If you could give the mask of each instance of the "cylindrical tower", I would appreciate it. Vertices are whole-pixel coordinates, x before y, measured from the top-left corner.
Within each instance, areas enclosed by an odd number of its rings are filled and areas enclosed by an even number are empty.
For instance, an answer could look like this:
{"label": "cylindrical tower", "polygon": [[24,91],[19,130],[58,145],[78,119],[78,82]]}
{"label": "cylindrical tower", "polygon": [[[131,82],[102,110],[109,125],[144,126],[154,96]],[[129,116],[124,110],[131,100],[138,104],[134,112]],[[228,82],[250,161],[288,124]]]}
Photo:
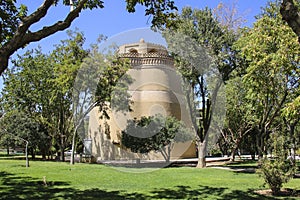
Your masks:
{"label": "cylindrical tower", "polygon": [[[127,126],[128,120],[136,118],[138,119],[144,116],[154,116],[161,113],[164,116],[173,116],[180,120],[184,121],[188,127],[190,124],[190,117],[186,108],[186,102],[183,92],[181,76],[176,73],[173,60],[164,46],[151,43],[147,43],[142,38],[139,42],[120,46],[118,50],[118,54],[120,58],[128,59],[132,67],[128,70],[127,74],[132,81],[128,86],[128,91],[132,103],[130,106],[132,112],[118,111],[112,104],[112,109],[110,113],[110,119],[101,119],[97,107],[90,113],[89,133],[88,137],[92,139],[92,151],[97,160],[111,160],[140,158],[140,156],[125,149],[120,148],[120,136]],[[170,154],[172,158],[191,157],[195,156],[195,149],[192,141],[181,143],[176,143]],[[146,155],[143,155],[143,159],[163,159],[161,154],[157,152],[152,152]]]}
{"label": "cylindrical tower", "polygon": [[127,73],[133,79],[133,83],[129,85],[129,93],[133,102],[131,116],[137,118],[144,116],[152,116],[159,113],[165,116],[170,114],[180,120],[182,119],[181,114],[180,98],[182,97],[181,81],[174,68],[174,64],[173,60],[169,55],[165,47],[157,44],[147,43],[142,39],[137,43],[123,45],[120,47],[118,52],[120,57],[129,59],[132,67]]}

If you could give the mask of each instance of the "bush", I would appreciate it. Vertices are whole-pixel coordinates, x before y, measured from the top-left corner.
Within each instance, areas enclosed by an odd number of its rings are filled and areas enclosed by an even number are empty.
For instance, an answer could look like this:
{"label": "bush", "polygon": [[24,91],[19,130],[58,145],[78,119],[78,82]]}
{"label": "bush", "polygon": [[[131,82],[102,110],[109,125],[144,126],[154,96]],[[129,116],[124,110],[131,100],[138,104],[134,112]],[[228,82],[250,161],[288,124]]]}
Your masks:
{"label": "bush", "polygon": [[279,158],[276,158],[272,160],[265,158],[262,162],[260,171],[261,175],[264,179],[265,183],[267,183],[272,191],[273,194],[276,195],[280,192],[280,190],[282,187],[283,183],[287,183],[293,176],[295,172],[295,168],[291,161],[289,160],[283,160]]}
{"label": "bush", "polygon": [[282,187],[283,183],[287,183],[293,176],[296,171],[296,167],[293,162],[289,159],[287,159],[287,147],[286,143],[287,141],[284,135],[276,134],[276,133],[271,135],[271,147],[273,148],[273,152],[275,157],[271,159],[267,158],[265,158],[262,160],[259,172],[264,179],[265,183],[267,183],[272,191],[273,195],[277,195]]}

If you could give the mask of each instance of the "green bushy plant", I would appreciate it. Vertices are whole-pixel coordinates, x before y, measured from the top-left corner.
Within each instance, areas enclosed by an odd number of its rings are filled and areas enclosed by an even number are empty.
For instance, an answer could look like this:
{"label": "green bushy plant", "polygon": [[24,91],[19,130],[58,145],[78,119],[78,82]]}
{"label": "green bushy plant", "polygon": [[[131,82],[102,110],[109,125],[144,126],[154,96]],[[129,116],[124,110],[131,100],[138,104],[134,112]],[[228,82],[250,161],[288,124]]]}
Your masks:
{"label": "green bushy plant", "polygon": [[272,191],[273,195],[277,195],[280,191],[284,183],[287,183],[293,176],[295,172],[296,168],[292,161],[288,159],[287,160],[287,155],[286,140],[284,136],[277,134],[273,134],[271,140],[272,141],[273,153],[274,157],[270,158],[265,157],[261,162],[261,167],[259,171],[260,175],[268,185]]}

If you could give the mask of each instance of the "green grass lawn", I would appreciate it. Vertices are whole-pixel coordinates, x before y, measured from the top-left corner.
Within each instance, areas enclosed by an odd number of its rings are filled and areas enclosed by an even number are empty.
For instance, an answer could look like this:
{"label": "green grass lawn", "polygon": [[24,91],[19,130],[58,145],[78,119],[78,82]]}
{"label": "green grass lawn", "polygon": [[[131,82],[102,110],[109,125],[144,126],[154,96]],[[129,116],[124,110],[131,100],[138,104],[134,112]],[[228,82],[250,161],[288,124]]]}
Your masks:
{"label": "green grass lawn", "polygon": [[[124,168],[113,168],[108,166],[95,164],[76,164],[71,167],[68,163],[54,162],[30,161],[30,168],[25,168],[25,160],[0,159],[0,199],[214,199],[274,199],[276,198],[258,195],[252,192],[263,188],[263,180],[254,173],[238,173],[226,170],[210,168],[200,169],[189,167],[175,167],[165,168],[143,173],[144,169],[137,169],[132,171],[141,173],[134,173],[124,172]],[[283,187],[293,188],[300,190],[300,179],[295,179]],[[46,180],[47,186],[43,184],[43,176]]]}

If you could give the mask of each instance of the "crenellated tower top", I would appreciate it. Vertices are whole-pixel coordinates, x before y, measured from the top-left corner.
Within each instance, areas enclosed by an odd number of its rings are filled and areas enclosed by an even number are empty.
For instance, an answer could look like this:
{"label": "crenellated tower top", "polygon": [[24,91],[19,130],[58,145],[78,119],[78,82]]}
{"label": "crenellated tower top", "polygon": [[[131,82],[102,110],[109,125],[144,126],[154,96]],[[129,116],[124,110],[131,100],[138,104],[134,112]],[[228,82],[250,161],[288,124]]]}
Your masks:
{"label": "crenellated tower top", "polygon": [[138,43],[127,44],[120,46],[118,51],[119,57],[124,58],[129,58],[132,66],[145,65],[168,65],[173,66],[174,64],[173,58],[170,56],[166,48],[162,45],[151,43],[145,42],[143,38],[142,37]]}

